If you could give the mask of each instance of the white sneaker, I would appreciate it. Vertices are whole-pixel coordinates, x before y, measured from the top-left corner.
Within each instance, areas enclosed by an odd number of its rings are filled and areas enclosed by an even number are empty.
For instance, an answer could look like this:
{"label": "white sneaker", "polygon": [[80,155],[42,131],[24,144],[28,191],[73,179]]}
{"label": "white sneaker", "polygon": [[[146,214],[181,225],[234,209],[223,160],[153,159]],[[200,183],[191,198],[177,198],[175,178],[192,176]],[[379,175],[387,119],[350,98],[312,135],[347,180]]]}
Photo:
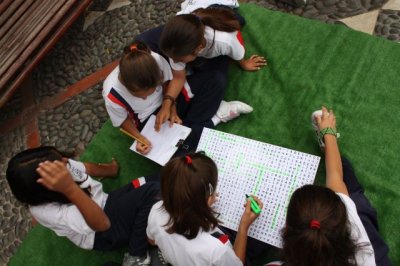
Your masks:
{"label": "white sneaker", "polygon": [[125,252],[123,261],[122,266],[137,266],[146,265],[150,265],[151,261],[151,259],[149,255],[149,253],[147,253],[147,255],[143,257],[136,256],[132,256],[128,253],[126,253]]}
{"label": "white sneaker", "polygon": [[232,102],[221,101],[221,103],[217,112],[216,115],[222,122],[227,122],[237,117],[241,114],[247,114],[253,111],[252,107],[242,102],[238,101],[230,101]]}

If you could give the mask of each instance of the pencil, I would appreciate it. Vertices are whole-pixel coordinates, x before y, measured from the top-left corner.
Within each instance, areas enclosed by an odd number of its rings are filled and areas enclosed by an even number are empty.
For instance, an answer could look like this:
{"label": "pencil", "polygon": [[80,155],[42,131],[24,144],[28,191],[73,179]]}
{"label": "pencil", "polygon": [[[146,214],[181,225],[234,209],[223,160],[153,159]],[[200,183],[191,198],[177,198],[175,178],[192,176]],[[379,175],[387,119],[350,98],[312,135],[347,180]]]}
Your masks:
{"label": "pencil", "polygon": [[122,128],[120,128],[120,131],[130,137],[134,139],[143,145],[147,146],[147,144],[146,144],[142,141],[140,140],[136,137],[131,134],[127,131]]}

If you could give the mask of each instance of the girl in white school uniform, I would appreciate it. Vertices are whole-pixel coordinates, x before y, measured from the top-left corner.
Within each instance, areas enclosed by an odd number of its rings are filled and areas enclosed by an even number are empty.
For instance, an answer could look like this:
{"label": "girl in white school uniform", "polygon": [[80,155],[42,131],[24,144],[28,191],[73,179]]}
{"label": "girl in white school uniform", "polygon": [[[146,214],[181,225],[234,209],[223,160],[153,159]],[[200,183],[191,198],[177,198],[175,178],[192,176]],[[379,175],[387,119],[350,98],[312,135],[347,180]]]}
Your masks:
{"label": "girl in white school uniform", "polygon": [[[223,96],[218,88],[221,81],[212,74],[196,77],[195,87],[197,98],[197,104],[187,103],[184,99],[176,100],[170,96],[165,94],[165,88],[172,77],[171,69],[166,59],[154,52],[143,42],[137,41],[130,46],[126,48],[118,66],[111,72],[104,82],[102,94],[105,101],[106,109],[114,126],[122,128],[139,140],[136,148],[140,153],[147,154],[151,148],[151,142],[139,133],[151,114],[157,113],[163,102],[167,102],[171,104],[168,109],[170,123],[182,123],[192,128],[195,136],[195,144],[204,126],[213,128],[220,122],[226,122],[238,116],[242,113],[248,113],[252,111],[251,107],[239,101],[227,102],[222,101]],[[217,109],[210,109],[210,105],[216,105]]]}
{"label": "girl in white school uniform", "polygon": [[[257,70],[266,65],[266,61],[263,56],[253,55],[248,59],[244,59],[245,53],[244,43],[240,31],[241,24],[245,21],[239,14],[235,13],[228,7],[224,6],[216,8],[212,6],[206,9],[200,8],[188,14],[180,14],[170,19],[165,26],[161,26],[150,30],[139,35],[136,39],[146,42],[152,49],[169,57],[169,59],[173,72],[173,78],[168,87],[166,94],[174,99],[184,96],[187,101],[196,101],[196,93],[193,93],[193,88],[190,81],[191,77],[200,74],[218,69],[218,79],[222,79],[227,80],[229,59],[237,61],[244,70],[253,71]],[[167,119],[169,114],[170,102],[164,102],[160,111],[157,116],[156,127],[158,127]],[[197,6],[200,7],[213,3],[220,4],[224,1],[191,1],[186,4],[184,12],[191,10]],[[218,89],[223,93],[226,86],[226,80]],[[209,108],[214,112],[218,109],[218,105],[215,104]],[[185,77],[188,74],[187,67],[188,62],[191,67],[190,72],[191,76]],[[233,3],[228,3],[230,7]],[[210,62],[205,63],[205,59]]]}
{"label": "girl in white school uniform", "polygon": [[[212,206],[217,196],[216,192],[218,180],[217,168],[213,160],[201,153],[196,153],[180,157],[176,157],[166,164],[161,173],[161,200],[153,206],[149,215],[147,230],[149,242],[158,246],[166,262],[176,266],[207,265],[230,266],[243,265],[246,255],[246,248],[248,241],[247,234],[250,226],[258,216],[251,211],[249,201],[244,202],[244,208],[235,241],[231,243],[227,235],[218,227],[220,223]],[[258,204],[262,207],[261,201],[254,197]]]}

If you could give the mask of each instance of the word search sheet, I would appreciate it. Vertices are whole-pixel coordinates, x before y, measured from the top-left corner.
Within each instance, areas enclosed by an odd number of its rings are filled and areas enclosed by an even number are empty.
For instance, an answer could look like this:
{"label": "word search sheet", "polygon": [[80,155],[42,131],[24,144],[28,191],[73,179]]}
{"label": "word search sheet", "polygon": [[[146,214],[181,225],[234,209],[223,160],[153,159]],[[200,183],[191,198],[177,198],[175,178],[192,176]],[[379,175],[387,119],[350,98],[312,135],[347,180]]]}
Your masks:
{"label": "word search sheet", "polygon": [[260,198],[264,205],[263,209],[260,215],[250,228],[249,236],[275,246],[282,247],[281,231],[285,222],[287,207],[292,193],[298,188],[304,185],[313,184],[320,160],[320,157],[242,137],[210,129],[204,128],[197,150],[205,152],[217,165],[219,174],[217,191],[220,199],[215,203],[214,208],[220,215],[219,219],[223,222],[223,226],[237,231],[240,219],[243,213],[246,194],[252,194]]}

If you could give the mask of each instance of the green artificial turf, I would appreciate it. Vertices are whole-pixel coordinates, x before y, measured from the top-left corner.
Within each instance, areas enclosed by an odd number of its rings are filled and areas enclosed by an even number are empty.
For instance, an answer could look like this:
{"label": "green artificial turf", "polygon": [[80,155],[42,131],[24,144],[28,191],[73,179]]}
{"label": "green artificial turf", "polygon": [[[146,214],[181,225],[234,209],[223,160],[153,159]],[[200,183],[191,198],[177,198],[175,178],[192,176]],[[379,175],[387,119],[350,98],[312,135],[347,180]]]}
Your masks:
{"label": "green artificial turf", "polygon": [[[323,104],[334,109],[341,137],[339,142],[342,154],[352,162],[360,182],[364,185],[366,194],[378,212],[381,234],[390,247],[389,255],[394,265],[400,265],[400,229],[398,222],[400,215],[400,180],[399,176],[400,170],[397,154],[400,149],[400,143],[397,139],[400,126],[398,115],[400,110],[400,59],[400,47],[397,43],[351,30],[341,25],[330,25],[264,9],[252,4],[243,4],[240,8],[240,13],[245,17],[247,22],[243,30],[247,56],[254,54],[264,55],[268,60],[268,67],[257,72],[243,72],[236,66],[231,67],[229,85],[226,92],[226,100],[241,100],[253,106],[254,112],[226,124],[218,126],[220,130],[305,152],[320,155],[310,123],[310,114]],[[28,235],[11,261],[10,265],[98,265],[108,260],[122,261],[122,251],[105,253],[81,250],[75,247],[67,240],[59,237],[40,226],[36,226]],[[131,140],[124,136],[107,122],[92,141],[81,160],[110,161],[113,156],[120,162],[121,171],[118,179],[104,181],[105,190],[109,191],[124,184],[133,178],[156,171],[160,168],[148,160],[128,150]],[[324,183],[324,165],[322,160],[317,176],[317,183]]]}

